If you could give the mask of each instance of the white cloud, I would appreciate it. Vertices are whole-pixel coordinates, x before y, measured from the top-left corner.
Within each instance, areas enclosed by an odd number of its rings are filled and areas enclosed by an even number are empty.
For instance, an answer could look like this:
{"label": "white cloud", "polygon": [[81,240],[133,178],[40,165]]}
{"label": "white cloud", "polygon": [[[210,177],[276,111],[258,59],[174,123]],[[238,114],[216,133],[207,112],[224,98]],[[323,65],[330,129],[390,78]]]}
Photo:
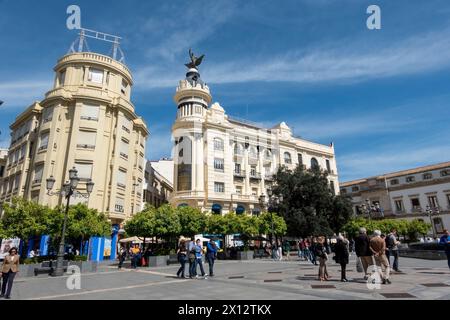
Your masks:
{"label": "white cloud", "polygon": [[24,108],[32,104],[36,100],[43,100],[45,92],[51,89],[52,83],[51,81],[39,80],[27,80],[23,81],[0,82],[0,100],[4,101],[4,103],[0,108],[15,108],[20,107]]}
{"label": "white cloud", "polygon": [[[392,43],[386,42],[369,44],[364,39],[354,41],[350,43],[339,42],[339,45],[333,44],[302,51],[294,50],[287,53],[262,57],[248,56],[239,60],[233,55],[233,60],[215,64],[211,64],[203,71],[202,76],[208,83],[236,83],[254,81],[287,81],[303,83],[317,83],[335,81],[357,82],[372,79],[412,74],[437,70],[450,65],[450,44],[447,40],[450,35],[450,30],[443,30],[434,32],[418,34],[404,40]],[[174,86],[180,78],[180,69],[174,69],[171,64],[154,66],[145,66],[136,69],[136,83],[138,87],[148,88]]]}

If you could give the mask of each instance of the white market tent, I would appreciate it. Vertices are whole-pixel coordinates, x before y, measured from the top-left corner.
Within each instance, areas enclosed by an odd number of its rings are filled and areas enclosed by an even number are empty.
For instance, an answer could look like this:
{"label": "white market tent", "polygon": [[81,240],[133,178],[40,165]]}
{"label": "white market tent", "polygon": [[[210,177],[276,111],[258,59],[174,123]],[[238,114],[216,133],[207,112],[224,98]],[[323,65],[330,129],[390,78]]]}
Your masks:
{"label": "white market tent", "polygon": [[133,237],[127,238],[125,238],[120,240],[119,242],[122,243],[129,243],[127,242],[139,243],[139,244],[143,243],[143,239],[141,239],[136,236]]}

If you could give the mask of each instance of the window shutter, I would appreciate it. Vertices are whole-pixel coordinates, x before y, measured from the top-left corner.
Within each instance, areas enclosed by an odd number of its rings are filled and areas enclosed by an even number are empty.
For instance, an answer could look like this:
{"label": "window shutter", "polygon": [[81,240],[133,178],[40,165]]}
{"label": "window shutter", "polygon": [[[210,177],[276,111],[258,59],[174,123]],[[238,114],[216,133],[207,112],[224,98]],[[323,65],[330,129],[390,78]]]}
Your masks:
{"label": "window shutter", "polygon": [[98,120],[99,108],[99,106],[88,105],[84,105],[82,106],[81,115],[81,119],[94,120]]}
{"label": "window shutter", "polygon": [[92,175],[92,172],[93,164],[85,163],[75,163],[75,168],[77,169],[78,173],[79,174],[77,174],[80,179],[86,180],[91,179]]}
{"label": "window shutter", "polygon": [[129,145],[126,141],[122,140],[120,142],[120,155],[124,156],[124,157],[128,158],[129,146]]}
{"label": "window shutter", "polygon": [[92,149],[95,148],[96,142],[96,132],[86,131],[79,131],[78,133],[77,146],[79,147],[83,147]]}
{"label": "window shutter", "polygon": [[117,183],[122,185],[125,186],[126,186],[126,172],[119,170],[117,174]]}

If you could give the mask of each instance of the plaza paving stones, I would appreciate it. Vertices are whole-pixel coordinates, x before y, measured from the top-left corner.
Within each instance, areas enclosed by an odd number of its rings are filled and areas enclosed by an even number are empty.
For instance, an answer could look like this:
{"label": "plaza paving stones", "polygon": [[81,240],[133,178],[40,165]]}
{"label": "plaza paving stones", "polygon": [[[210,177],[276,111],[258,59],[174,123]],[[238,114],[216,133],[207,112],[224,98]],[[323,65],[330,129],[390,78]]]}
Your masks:
{"label": "plaza paving stones", "polygon": [[311,288],[314,289],[334,289],[337,288],[333,285],[311,285]]}
{"label": "plaza paving stones", "polygon": [[[347,278],[351,281],[344,283],[340,282],[340,265],[330,262],[327,269],[332,278],[326,285],[317,280],[318,267],[304,261],[275,261],[267,259],[243,261],[217,261],[215,267],[216,276],[205,279],[190,279],[174,278],[179,265],[154,268],[145,267],[134,270],[125,268],[120,271],[116,268],[105,265],[100,268],[98,273],[81,274],[81,290],[69,290],[66,286],[67,276],[55,278],[49,277],[25,278],[18,277],[13,290],[12,299],[113,299],[117,300],[144,299],[215,299],[249,300],[270,299],[292,300],[301,299],[310,300],[331,299],[412,299],[450,299],[450,278],[438,274],[449,274],[446,261],[434,261],[405,258],[400,258],[400,267],[406,274],[392,274],[392,285],[381,285],[380,290],[370,290],[362,277],[362,273],[347,271]],[[353,271],[356,263],[353,256],[348,267]],[[425,268],[434,273],[422,273],[414,268]],[[423,284],[445,284],[445,286],[427,286]],[[313,286],[328,286],[319,288],[313,288]]]}

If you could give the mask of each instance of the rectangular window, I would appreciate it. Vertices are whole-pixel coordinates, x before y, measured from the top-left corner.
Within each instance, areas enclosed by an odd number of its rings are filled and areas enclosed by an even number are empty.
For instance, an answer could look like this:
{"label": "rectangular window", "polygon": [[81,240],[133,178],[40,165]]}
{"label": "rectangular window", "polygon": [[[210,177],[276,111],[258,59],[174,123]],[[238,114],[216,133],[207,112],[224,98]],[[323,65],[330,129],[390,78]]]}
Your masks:
{"label": "rectangular window", "polygon": [[47,149],[48,145],[49,135],[49,133],[43,133],[42,135],[41,133],[40,141],[39,150]]}
{"label": "rectangular window", "polygon": [[256,166],[251,166],[251,170],[250,175],[252,176],[256,176]]}
{"label": "rectangular window", "polygon": [[80,131],[78,132],[77,143],[77,147],[80,148],[91,149],[95,149],[96,143],[96,132],[92,131]]}
{"label": "rectangular window", "polygon": [[223,172],[224,170],[224,159],[219,158],[215,158],[214,161],[214,167],[215,171],[218,171]]}
{"label": "rectangular window", "polygon": [[269,166],[265,166],[264,169],[265,175],[267,176],[271,175],[271,167]]}
{"label": "rectangular window", "polygon": [[119,153],[120,151],[120,156],[124,157],[124,158],[128,159],[129,145],[128,141],[122,140],[120,142],[120,148]]}
{"label": "rectangular window", "polygon": [[23,144],[20,151],[20,156],[19,160],[21,160],[25,158],[26,157],[27,145],[25,144]]}
{"label": "rectangular window", "polygon": [[450,194],[446,194],[448,208],[450,208]]}
{"label": "rectangular window", "polygon": [[87,180],[91,179],[92,175],[93,164],[91,163],[82,163],[76,162],[75,165],[74,165],[78,172],[78,177],[82,180]]}
{"label": "rectangular window", "polygon": [[356,185],[354,188],[353,186],[351,190],[353,191],[351,192],[355,192],[359,191],[359,189]]}
{"label": "rectangular window", "polygon": [[99,69],[90,69],[89,71],[88,80],[94,83],[102,84],[103,83],[103,79],[104,71]]}
{"label": "rectangular window", "polygon": [[0,178],[3,177],[5,166],[0,166]]}
{"label": "rectangular window", "polygon": [[128,83],[124,80],[122,80],[121,85],[121,93],[125,95],[127,91]]}
{"label": "rectangular window", "polygon": [[19,159],[20,153],[20,149],[16,149],[14,153],[14,162],[17,162]]}
{"label": "rectangular window", "polygon": [[399,180],[398,179],[394,179],[390,181],[390,184],[393,185],[398,185],[399,184]]}
{"label": "rectangular window", "polygon": [[398,212],[403,212],[404,208],[403,210],[403,201],[401,200],[395,200],[395,205],[397,213]]}
{"label": "rectangular window", "polygon": [[303,165],[303,159],[302,154],[299,153],[298,156],[298,163],[300,166]]}
{"label": "rectangular window", "polygon": [[235,163],[235,173],[240,174],[241,172],[241,164],[239,163]]}
{"label": "rectangular window", "polygon": [[241,195],[242,193],[242,187],[241,186],[237,186],[236,189],[236,194]]}
{"label": "rectangular window", "polygon": [[43,123],[45,123],[51,121],[53,116],[53,112],[54,108],[52,107],[45,107],[43,111],[43,117],[42,115]]}
{"label": "rectangular window", "polygon": [[58,82],[59,86],[63,86],[65,83],[66,70],[64,70],[60,72],[58,78]]}
{"label": "rectangular window", "polygon": [[258,190],[257,188],[252,188],[252,194],[253,196],[257,196]]}
{"label": "rectangular window", "polygon": [[450,170],[443,170],[442,172],[441,170],[441,175],[442,177],[447,176],[449,176],[450,174]]}
{"label": "rectangular window", "polygon": [[124,199],[120,198],[116,198],[115,205],[115,210],[114,210],[115,212],[124,213],[124,206],[125,202]]}
{"label": "rectangular window", "polygon": [[117,185],[121,187],[125,188],[126,186],[127,173],[125,172],[126,171],[118,170],[117,175]]}
{"label": "rectangular window", "polygon": [[335,190],[334,181],[330,181],[330,189],[332,194],[335,195]]}
{"label": "rectangular window", "polygon": [[412,198],[411,201],[411,203],[413,210],[417,210],[420,209],[420,202],[419,198]]}
{"label": "rectangular window", "polygon": [[224,147],[223,140],[216,138],[214,140],[214,150],[223,151],[224,149]]}
{"label": "rectangular window", "polygon": [[224,183],[220,182],[215,182],[214,185],[214,191],[218,193],[224,193],[225,191],[225,187]]}
{"label": "rectangular window", "polygon": [[429,207],[430,206],[432,208],[438,208],[439,206],[438,199],[437,201],[437,196],[433,195],[434,196],[428,196]]}
{"label": "rectangular window", "polygon": [[429,180],[433,178],[431,177],[433,177],[431,173],[427,173],[423,174],[423,180]]}
{"label": "rectangular window", "polygon": [[43,172],[44,166],[43,164],[36,166],[34,173],[33,183],[41,183],[42,179]]}
{"label": "rectangular window", "polygon": [[15,179],[14,189],[17,190],[19,187],[21,175],[17,175],[16,174]]}
{"label": "rectangular window", "polygon": [[328,173],[332,173],[331,172],[330,160],[326,159],[326,166]]}
{"label": "rectangular window", "polygon": [[122,130],[127,131],[125,132],[130,133],[132,129],[133,125],[133,121],[123,116],[120,116],[120,123]]}
{"label": "rectangular window", "polygon": [[415,177],[413,176],[408,176],[410,177],[406,177],[406,182],[411,183],[409,182],[414,182],[415,181]]}
{"label": "rectangular window", "polygon": [[80,118],[85,120],[89,120],[98,121],[99,111],[99,106],[83,104],[81,110],[81,114]]}

